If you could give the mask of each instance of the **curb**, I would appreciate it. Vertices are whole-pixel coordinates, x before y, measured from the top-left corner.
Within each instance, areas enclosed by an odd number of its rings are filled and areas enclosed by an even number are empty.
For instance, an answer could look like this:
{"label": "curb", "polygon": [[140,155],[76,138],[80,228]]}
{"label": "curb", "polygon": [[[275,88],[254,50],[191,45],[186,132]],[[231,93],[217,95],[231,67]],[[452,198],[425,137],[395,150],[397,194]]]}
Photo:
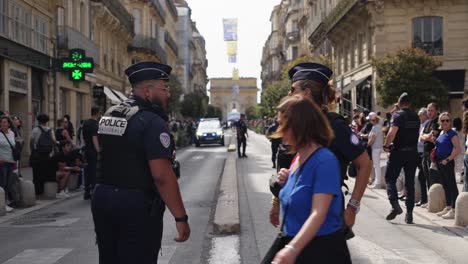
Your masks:
{"label": "curb", "polygon": [[35,205],[31,207],[16,209],[11,213],[8,213],[7,215],[0,217],[0,224],[3,224],[11,220],[16,218],[30,213],[50,206],[66,200],[74,198],[83,194],[81,191],[77,191],[79,192],[75,192],[71,193],[69,197],[65,198],[58,198],[51,200],[36,200],[36,205]]}
{"label": "curb", "polygon": [[215,233],[220,234],[230,234],[239,233],[240,231],[239,203],[238,196],[237,177],[236,160],[235,153],[228,153],[228,154],[223,171],[220,187],[213,224]]}
{"label": "curb", "polygon": [[[443,228],[449,232],[462,238],[468,241],[468,229],[464,227],[452,225],[453,226],[442,225],[445,224],[438,221],[434,221],[434,219],[430,217],[415,207],[412,213],[418,216],[435,225]],[[388,199],[388,197],[377,190],[366,188],[366,192],[369,191],[385,199]],[[401,201],[399,201],[399,203],[402,207],[403,208],[405,207],[405,203]],[[350,178],[351,183],[354,185],[355,181],[354,179]],[[385,191],[385,189],[380,189],[381,191]],[[432,213],[428,213],[426,214],[431,214],[432,216]],[[439,218],[436,219],[439,220]],[[442,220],[441,217],[440,220]]]}

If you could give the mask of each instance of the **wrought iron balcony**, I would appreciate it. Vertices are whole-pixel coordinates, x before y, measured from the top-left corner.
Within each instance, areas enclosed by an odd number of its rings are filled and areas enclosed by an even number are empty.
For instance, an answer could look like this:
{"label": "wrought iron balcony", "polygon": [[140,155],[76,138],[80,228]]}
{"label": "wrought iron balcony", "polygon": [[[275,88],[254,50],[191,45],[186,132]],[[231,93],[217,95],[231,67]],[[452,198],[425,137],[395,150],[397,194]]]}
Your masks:
{"label": "wrought iron balcony", "polygon": [[177,44],[174,39],[173,39],[169,33],[169,32],[166,31],[165,34],[165,41],[174,52],[177,56],[178,54],[178,48]]}
{"label": "wrought iron balcony", "polygon": [[120,1],[112,0],[92,0],[92,1],[97,3],[101,3],[122,23],[127,30],[127,31],[132,33],[132,35],[134,31],[133,23],[133,19],[132,17],[127,11]]}
{"label": "wrought iron balcony", "polygon": [[299,31],[297,30],[289,32],[286,35],[287,40],[290,42],[296,42],[298,41],[300,36],[299,35]]}
{"label": "wrought iron balcony", "polygon": [[67,51],[71,49],[77,48],[85,50],[87,57],[92,57],[95,63],[99,64],[99,48],[92,40],[88,38],[80,32],[68,26],[58,26],[57,38],[58,42],[57,43],[57,47],[59,50],[63,50]]}
{"label": "wrought iron balcony", "polygon": [[164,22],[165,23],[166,14],[166,10],[163,7],[159,1],[160,0],[151,0],[151,3],[153,7],[154,7],[156,11]]}
{"label": "wrought iron balcony", "polygon": [[358,1],[359,0],[341,0],[325,19],[324,21],[325,29],[327,33],[345,16]]}
{"label": "wrought iron balcony", "polygon": [[412,43],[412,47],[415,48],[419,48],[423,50],[428,54],[434,56],[439,56],[443,55],[443,44],[442,40],[438,40],[440,41],[428,42],[415,41]]}
{"label": "wrought iron balcony", "polygon": [[162,63],[167,63],[167,55],[165,51],[161,46],[158,41],[158,39],[138,34],[134,38],[130,46],[129,45],[129,50],[138,50],[143,49],[148,51],[153,54],[154,54],[159,57]]}

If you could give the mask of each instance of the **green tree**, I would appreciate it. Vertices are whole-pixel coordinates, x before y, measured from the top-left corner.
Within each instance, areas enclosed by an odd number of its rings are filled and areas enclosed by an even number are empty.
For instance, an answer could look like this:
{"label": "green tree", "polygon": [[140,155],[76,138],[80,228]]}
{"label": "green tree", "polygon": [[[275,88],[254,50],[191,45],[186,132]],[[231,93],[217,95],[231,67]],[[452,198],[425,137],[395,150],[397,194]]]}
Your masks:
{"label": "green tree", "polygon": [[178,79],[179,78],[175,75],[170,75],[169,82],[168,80],[168,85],[170,90],[171,96],[169,100],[168,109],[168,113],[172,113],[174,115],[180,111],[181,103],[181,102],[180,98],[183,92],[183,88],[182,85]]}
{"label": "green tree", "polygon": [[222,113],[221,109],[217,107],[212,105],[208,105],[207,108],[206,117],[209,118],[219,118],[221,121],[222,117]]}
{"label": "green tree", "polygon": [[196,91],[188,94],[184,96],[184,99],[181,104],[181,114],[185,117],[200,118],[205,116],[207,112],[208,102],[208,96],[200,92]]}
{"label": "green tree", "polygon": [[246,115],[248,120],[250,120],[257,119],[261,117],[260,106],[250,106],[250,107],[246,109]]}
{"label": "green tree", "polygon": [[447,90],[440,80],[432,76],[436,69],[442,65],[440,61],[424,52],[422,49],[409,48],[400,50],[395,54],[391,54],[379,59],[373,59],[372,64],[376,69],[377,73],[376,87],[379,95],[380,102],[384,107],[396,102],[400,94],[404,92],[408,92],[412,99],[412,103],[413,107],[418,108],[423,106],[430,102],[436,102],[440,105],[446,104],[448,99],[448,94]]}
{"label": "green tree", "polygon": [[261,116],[274,117],[277,112],[276,108],[283,97],[287,95],[290,89],[290,84],[289,80],[281,80],[270,83],[262,93],[262,99],[260,111]]}

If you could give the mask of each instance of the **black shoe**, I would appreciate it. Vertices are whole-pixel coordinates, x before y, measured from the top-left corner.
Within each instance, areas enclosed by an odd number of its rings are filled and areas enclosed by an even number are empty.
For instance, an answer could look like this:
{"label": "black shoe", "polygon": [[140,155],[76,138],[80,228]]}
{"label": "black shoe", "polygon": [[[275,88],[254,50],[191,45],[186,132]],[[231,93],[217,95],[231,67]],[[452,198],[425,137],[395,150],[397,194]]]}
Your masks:
{"label": "black shoe", "polygon": [[242,157],[248,158],[248,156],[244,154],[243,155]]}
{"label": "black shoe", "polygon": [[405,216],[405,222],[408,224],[413,224],[413,217],[412,212],[407,212]]}
{"label": "black shoe", "polygon": [[276,168],[276,166],[277,165],[273,164],[272,168]]}
{"label": "black shoe", "polygon": [[396,205],[392,205],[392,207],[391,212],[387,215],[386,220],[392,220],[396,218],[396,216],[402,214],[403,212],[402,208],[397,204]]}
{"label": "black shoe", "polygon": [[86,192],[83,197],[84,200],[90,200],[92,197],[90,193],[88,192]]}
{"label": "black shoe", "polygon": [[399,200],[404,201],[406,200],[406,196],[405,195],[401,195],[403,196],[398,197]]}

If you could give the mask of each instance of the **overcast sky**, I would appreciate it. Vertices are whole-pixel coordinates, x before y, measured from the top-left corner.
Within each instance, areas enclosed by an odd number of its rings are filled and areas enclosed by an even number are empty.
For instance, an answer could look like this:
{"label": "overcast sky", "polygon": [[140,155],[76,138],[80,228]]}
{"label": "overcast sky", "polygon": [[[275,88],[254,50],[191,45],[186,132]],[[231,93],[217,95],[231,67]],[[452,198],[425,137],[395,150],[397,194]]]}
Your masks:
{"label": "overcast sky", "polygon": [[[209,78],[224,77],[232,77],[232,69],[237,66],[241,77],[256,77],[259,88],[261,83],[260,78],[262,49],[267,37],[271,31],[271,25],[269,19],[274,6],[280,3],[282,0],[186,0],[192,10],[192,20],[196,22],[197,27],[201,35],[205,38],[208,62],[207,74]],[[238,52],[236,65],[228,62],[226,43],[223,39],[223,18],[238,18]]]}

